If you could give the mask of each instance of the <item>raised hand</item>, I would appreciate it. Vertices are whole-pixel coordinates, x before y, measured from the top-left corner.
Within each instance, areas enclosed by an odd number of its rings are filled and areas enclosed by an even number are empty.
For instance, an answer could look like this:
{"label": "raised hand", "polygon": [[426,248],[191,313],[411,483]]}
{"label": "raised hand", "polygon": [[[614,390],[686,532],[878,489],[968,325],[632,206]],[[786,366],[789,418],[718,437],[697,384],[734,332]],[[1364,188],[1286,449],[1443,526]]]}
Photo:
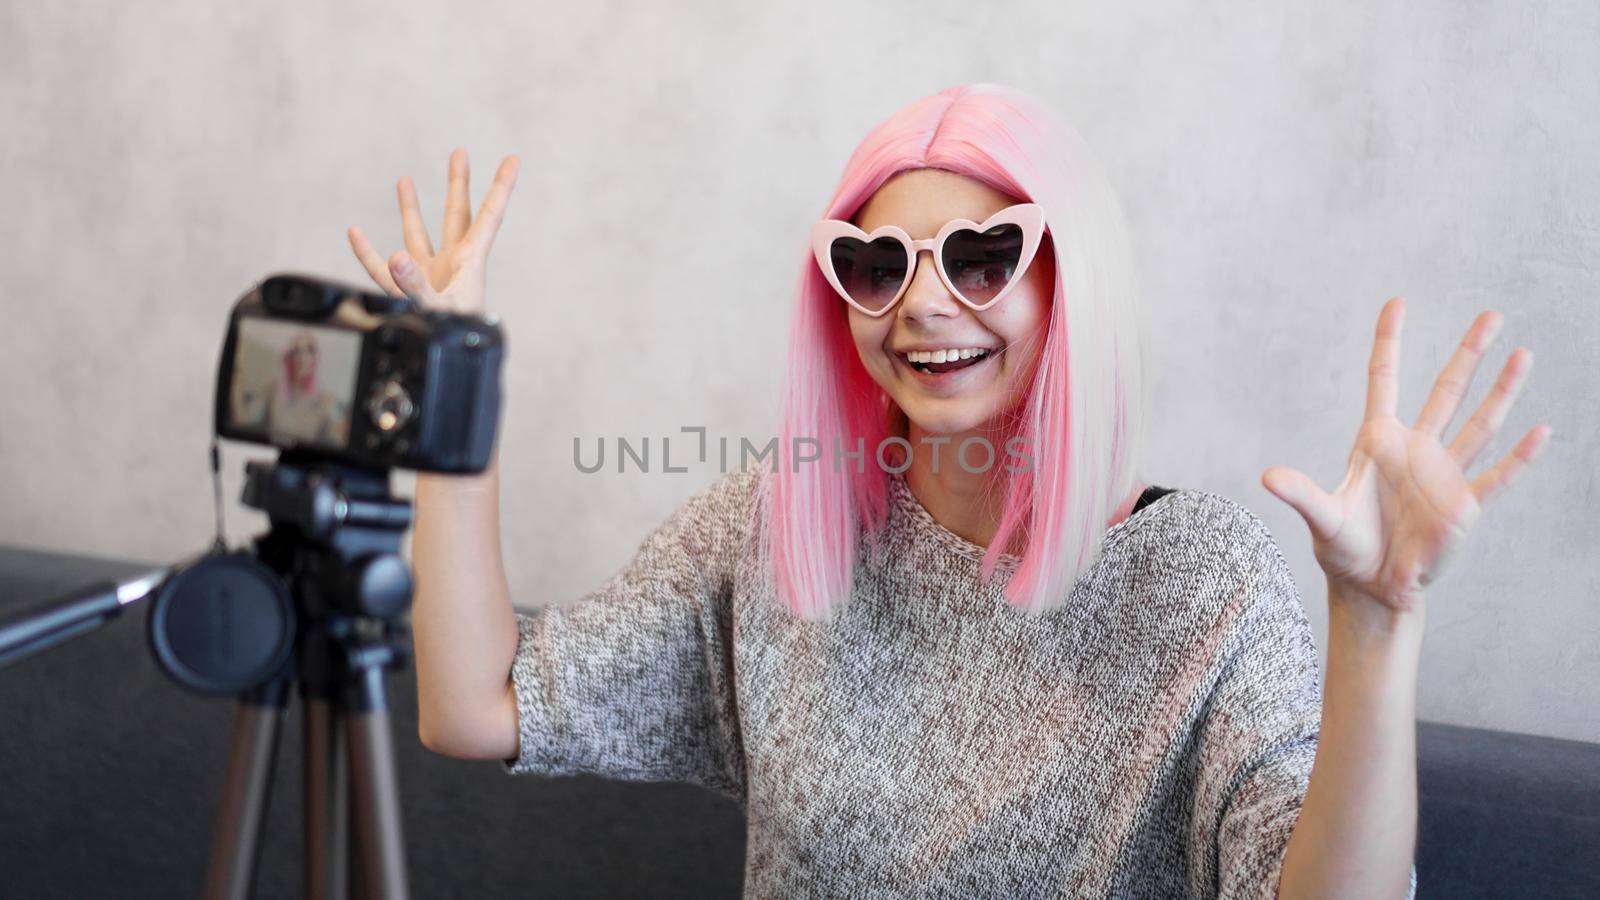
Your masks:
{"label": "raised hand", "polygon": [[373,247],[359,226],[351,226],[347,234],[355,255],[378,286],[392,296],[406,295],[424,306],[454,312],[480,314],[485,311],[485,273],[488,254],[503,219],[520,163],[515,155],[504,157],[475,219],[469,213],[468,162],[466,149],[458,148],[451,153],[448,168],[448,186],[440,248],[436,253],[422,220],[414,186],[409,176],[400,178],[397,187],[405,249],[396,251],[386,260]]}
{"label": "raised hand", "polygon": [[1465,472],[1501,425],[1522,388],[1532,364],[1532,351],[1519,347],[1510,355],[1493,389],[1447,447],[1440,443],[1485,351],[1502,326],[1502,316],[1490,310],[1479,315],[1438,378],[1414,426],[1406,427],[1395,414],[1404,303],[1393,297],[1380,312],[1370,364],[1365,418],[1355,439],[1344,481],[1331,493],[1324,492],[1307,475],[1278,465],[1263,471],[1261,484],[1303,517],[1312,533],[1315,556],[1328,577],[1330,597],[1365,598],[1398,613],[1421,609],[1427,586],[1437,580],[1480,516],[1483,504],[1507,487],[1540,452],[1553,432],[1547,425],[1535,426],[1498,462],[1469,479]]}

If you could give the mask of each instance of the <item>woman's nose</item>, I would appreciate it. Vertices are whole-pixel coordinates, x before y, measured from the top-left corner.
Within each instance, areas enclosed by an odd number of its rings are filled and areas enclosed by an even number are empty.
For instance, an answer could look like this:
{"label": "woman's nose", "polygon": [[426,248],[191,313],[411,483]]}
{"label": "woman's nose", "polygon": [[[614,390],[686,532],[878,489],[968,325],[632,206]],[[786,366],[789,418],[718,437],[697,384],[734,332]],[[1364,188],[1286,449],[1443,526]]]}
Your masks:
{"label": "woman's nose", "polygon": [[920,320],[942,317],[953,317],[959,315],[961,310],[960,302],[949,292],[938,275],[931,251],[920,251],[917,256],[916,270],[901,302],[900,315],[906,318]]}

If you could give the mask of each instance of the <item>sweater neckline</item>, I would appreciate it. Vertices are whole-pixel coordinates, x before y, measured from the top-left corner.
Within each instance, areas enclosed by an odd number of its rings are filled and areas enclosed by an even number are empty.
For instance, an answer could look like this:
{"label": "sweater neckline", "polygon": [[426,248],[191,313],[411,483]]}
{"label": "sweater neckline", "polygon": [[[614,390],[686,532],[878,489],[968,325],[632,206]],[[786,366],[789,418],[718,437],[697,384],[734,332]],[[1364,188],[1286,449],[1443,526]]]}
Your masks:
{"label": "sweater neckline", "polygon": [[[910,490],[903,473],[890,473],[888,490],[891,507],[901,512],[912,525],[913,529],[928,536],[937,544],[966,559],[981,561],[988,549],[957,534],[938,522]],[[1148,511],[1159,505],[1176,491],[1164,495],[1127,516],[1108,528],[1104,537],[1104,547],[1108,549],[1149,519]],[[1021,556],[1005,552],[1000,552],[996,567],[1011,570],[1022,562]]]}
{"label": "sweater neckline", "polygon": [[[895,472],[889,476],[889,493],[892,506],[905,515],[915,531],[925,534],[938,544],[959,556],[977,561],[982,559],[988,551],[986,547],[976,544],[950,530],[936,520],[915,496],[909,487],[903,473]],[[999,556],[999,565],[1018,565],[1021,561],[1021,557],[1003,551]]]}

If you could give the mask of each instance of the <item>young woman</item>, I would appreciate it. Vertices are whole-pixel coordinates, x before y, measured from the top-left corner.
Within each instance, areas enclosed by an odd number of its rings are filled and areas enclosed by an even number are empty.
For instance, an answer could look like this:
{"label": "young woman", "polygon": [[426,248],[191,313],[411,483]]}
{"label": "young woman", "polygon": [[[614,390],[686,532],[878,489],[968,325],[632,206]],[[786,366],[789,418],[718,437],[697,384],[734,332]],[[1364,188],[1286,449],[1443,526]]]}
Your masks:
{"label": "young woman", "polygon": [[261,384],[251,385],[245,379],[252,374],[242,369],[235,374],[233,409],[238,411],[236,423],[271,434],[275,441],[293,440],[328,446],[342,446],[348,439],[350,409],[334,393],[324,388],[318,367],[319,347],[316,336],[310,330],[300,329],[291,336],[271,377]]}
{"label": "young woman", "polygon": [[[614,579],[576,603],[515,613],[502,572],[496,469],[477,477],[418,476],[413,553],[417,582],[413,619],[423,743],[444,755],[505,760],[508,771],[694,781],[732,797],[748,814],[748,896],[1406,896],[1415,890],[1414,694],[1427,588],[1480,514],[1482,502],[1507,486],[1550,436],[1536,427],[1501,461],[1469,481],[1464,471],[1504,420],[1532,359],[1519,347],[1484,404],[1447,448],[1439,440],[1501,318],[1487,311],[1474,324],[1412,427],[1394,417],[1402,302],[1391,299],[1379,316],[1367,406],[1343,482],[1329,494],[1294,469],[1268,468],[1261,482],[1306,520],[1329,585],[1329,663],[1325,697],[1318,686],[1316,648],[1289,568],[1262,521],[1238,503],[1208,490],[1155,487],[1139,476],[1143,384],[1137,306],[1120,208],[1091,150],[1048,106],[1012,88],[971,84],[915,101],[877,126],[856,151],[807,242],[795,298],[776,465],[723,474],[656,529]],[[386,260],[352,227],[351,246],[379,285],[443,309],[483,311],[485,260],[513,187],[518,160],[505,159],[475,221],[469,218],[466,153],[452,154],[442,249],[430,246],[408,178],[398,184],[406,247]]]}

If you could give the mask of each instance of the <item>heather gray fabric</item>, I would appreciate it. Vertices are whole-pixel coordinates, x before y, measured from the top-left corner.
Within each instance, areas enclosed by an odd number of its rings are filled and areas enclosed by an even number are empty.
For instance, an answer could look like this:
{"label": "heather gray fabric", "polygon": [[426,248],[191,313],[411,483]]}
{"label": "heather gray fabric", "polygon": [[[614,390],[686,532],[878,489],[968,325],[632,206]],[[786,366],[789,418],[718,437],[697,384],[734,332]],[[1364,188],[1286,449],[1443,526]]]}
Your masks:
{"label": "heather gray fabric", "polygon": [[863,539],[851,599],[831,624],[806,623],[777,607],[764,572],[765,482],[755,472],[733,472],[696,494],[645,540],[633,560],[598,590],[573,603],[520,614],[514,673],[522,749],[507,772],[699,783],[744,805],[748,824],[746,897],[1271,897],[1313,764],[1320,714],[1316,648],[1290,570],[1262,520],[1228,497],[1200,490],[1177,489],[1115,525],[1064,607],[1042,617],[1019,613],[999,593],[1018,560],[1006,556],[992,585],[977,578],[982,549],[938,525],[897,476],[890,481],[890,512],[876,563]]}

